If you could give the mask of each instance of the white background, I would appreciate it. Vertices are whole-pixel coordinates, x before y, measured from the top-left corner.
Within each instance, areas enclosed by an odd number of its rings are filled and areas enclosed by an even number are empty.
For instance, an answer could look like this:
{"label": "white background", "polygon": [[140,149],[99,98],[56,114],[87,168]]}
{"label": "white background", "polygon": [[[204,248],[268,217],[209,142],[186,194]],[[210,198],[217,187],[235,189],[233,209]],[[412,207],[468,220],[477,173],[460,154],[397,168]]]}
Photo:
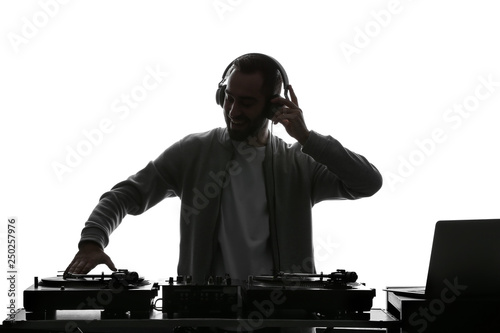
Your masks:
{"label": "white background", "polygon": [[[216,87],[227,64],[242,53],[261,52],[277,58],[285,68],[298,97],[309,129],[335,137],[345,146],[367,157],[384,174],[384,187],[373,197],[356,201],[328,201],[313,208],[317,269],[328,273],[339,268],[356,271],[363,282],[377,290],[374,306],[385,308],[384,286],[425,284],[435,221],[443,219],[498,218],[499,156],[500,59],[498,6],[496,1],[387,1],[251,1],[247,0],[137,1],[11,1],[0,2],[1,185],[0,190],[1,247],[6,254],[6,225],[8,216],[18,216],[18,251],[19,269],[18,292],[31,285],[34,276],[47,277],[65,269],[75,254],[82,226],[103,192],[140,169],[170,145],[187,134],[224,126],[222,111],[214,100]],[[175,276],[178,250],[179,199],[168,199],[141,216],[127,217],[112,237],[107,252],[119,268],[133,269],[151,279]],[[58,176],[53,164],[67,165],[69,150],[85,147],[87,154]],[[138,95],[149,70],[161,71],[160,82],[144,96]],[[122,97],[133,93],[141,100],[125,110]],[[7,306],[7,279],[1,279],[0,297]],[[102,121],[109,121],[108,133],[95,134]],[[273,132],[293,143],[279,125]],[[84,133],[94,133],[94,144],[90,144]],[[461,105],[462,115],[453,110]],[[101,265],[95,271],[109,271]]]}

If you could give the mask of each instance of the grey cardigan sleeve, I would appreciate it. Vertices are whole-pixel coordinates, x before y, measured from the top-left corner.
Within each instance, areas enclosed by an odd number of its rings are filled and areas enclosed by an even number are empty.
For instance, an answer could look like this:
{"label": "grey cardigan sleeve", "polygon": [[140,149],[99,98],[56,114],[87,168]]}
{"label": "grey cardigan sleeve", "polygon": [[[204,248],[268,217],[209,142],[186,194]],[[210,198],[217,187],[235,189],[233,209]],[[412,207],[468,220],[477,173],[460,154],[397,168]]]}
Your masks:
{"label": "grey cardigan sleeve", "polygon": [[[309,138],[301,150],[310,156],[316,161],[327,168],[319,168],[316,172],[317,182],[321,182],[332,176],[327,174],[329,172],[335,175],[343,186],[343,196],[348,199],[353,199],[371,196],[377,192],[382,186],[382,177],[379,171],[364,157],[349,150],[341,145],[342,144],[331,136],[323,136],[311,130]],[[322,197],[317,200],[326,199]]]}
{"label": "grey cardigan sleeve", "polygon": [[146,167],[141,170],[127,179],[117,184],[109,191],[103,194],[86,222],[81,234],[80,243],[84,241],[92,241],[100,244],[103,248],[107,246],[110,234],[119,226],[124,217],[128,214],[133,215],[137,215],[141,214],[161,201],[165,198],[178,195],[178,185],[176,184],[177,174],[181,168],[176,163],[179,159],[179,144],[174,144],[162,154],[154,161],[148,163]]}

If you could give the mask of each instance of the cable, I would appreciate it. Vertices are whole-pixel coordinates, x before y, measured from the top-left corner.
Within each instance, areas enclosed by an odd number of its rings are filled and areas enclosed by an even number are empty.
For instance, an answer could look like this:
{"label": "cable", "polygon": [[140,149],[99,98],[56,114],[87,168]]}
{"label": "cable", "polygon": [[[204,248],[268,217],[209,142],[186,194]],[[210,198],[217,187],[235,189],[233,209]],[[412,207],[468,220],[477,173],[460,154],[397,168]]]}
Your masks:
{"label": "cable", "polygon": [[272,273],[274,275],[281,271],[280,255],[277,228],[276,200],[276,194],[275,171],[275,165],[274,161],[275,155],[273,140],[273,128],[274,124],[271,120],[271,135],[270,139],[271,151],[271,164],[272,186],[272,199],[271,197],[272,202],[274,222],[273,226],[274,228],[274,236],[276,244],[276,256],[277,262],[275,265],[276,271]]}
{"label": "cable", "polygon": [[162,311],[162,307],[158,307],[157,308],[156,303],[161,300],[162,302],[163,300],[162,298],[158,298],[158,300],[157,298],[153,304],[153,309],[157,310],[158,311]]}

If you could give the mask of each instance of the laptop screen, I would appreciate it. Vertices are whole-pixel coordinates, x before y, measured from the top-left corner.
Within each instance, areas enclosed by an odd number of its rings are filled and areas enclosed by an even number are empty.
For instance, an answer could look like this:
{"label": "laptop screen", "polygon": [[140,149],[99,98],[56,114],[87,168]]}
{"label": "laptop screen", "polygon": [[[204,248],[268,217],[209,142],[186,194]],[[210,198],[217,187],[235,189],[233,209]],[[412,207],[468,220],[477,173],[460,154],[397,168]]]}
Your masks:
{"label": "laptop screen", "polygon": [[458,220],[440,221],[436,223],[428,274],[425,293],[427,299],[442,298],[453,299],[457,296],[461,299],[474,298],[500,298],[500,219],[486,219],[484,220]]}

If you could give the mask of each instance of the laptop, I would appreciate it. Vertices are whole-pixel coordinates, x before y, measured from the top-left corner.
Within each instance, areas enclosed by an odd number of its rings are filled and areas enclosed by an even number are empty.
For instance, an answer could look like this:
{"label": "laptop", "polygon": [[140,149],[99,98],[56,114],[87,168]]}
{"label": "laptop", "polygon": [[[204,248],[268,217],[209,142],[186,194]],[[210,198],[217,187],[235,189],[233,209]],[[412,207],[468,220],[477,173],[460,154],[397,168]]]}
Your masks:
{"label": "laptop", "polygon": [[387,290],[403,296],[428,299],[441,299],[445,297],[449,299],[456,297],[463,299],[491,299],[500,298],[500,219],[479,219],[477,220],[445,220],[436,222],[426,286],[424,287],[387,288]]}

